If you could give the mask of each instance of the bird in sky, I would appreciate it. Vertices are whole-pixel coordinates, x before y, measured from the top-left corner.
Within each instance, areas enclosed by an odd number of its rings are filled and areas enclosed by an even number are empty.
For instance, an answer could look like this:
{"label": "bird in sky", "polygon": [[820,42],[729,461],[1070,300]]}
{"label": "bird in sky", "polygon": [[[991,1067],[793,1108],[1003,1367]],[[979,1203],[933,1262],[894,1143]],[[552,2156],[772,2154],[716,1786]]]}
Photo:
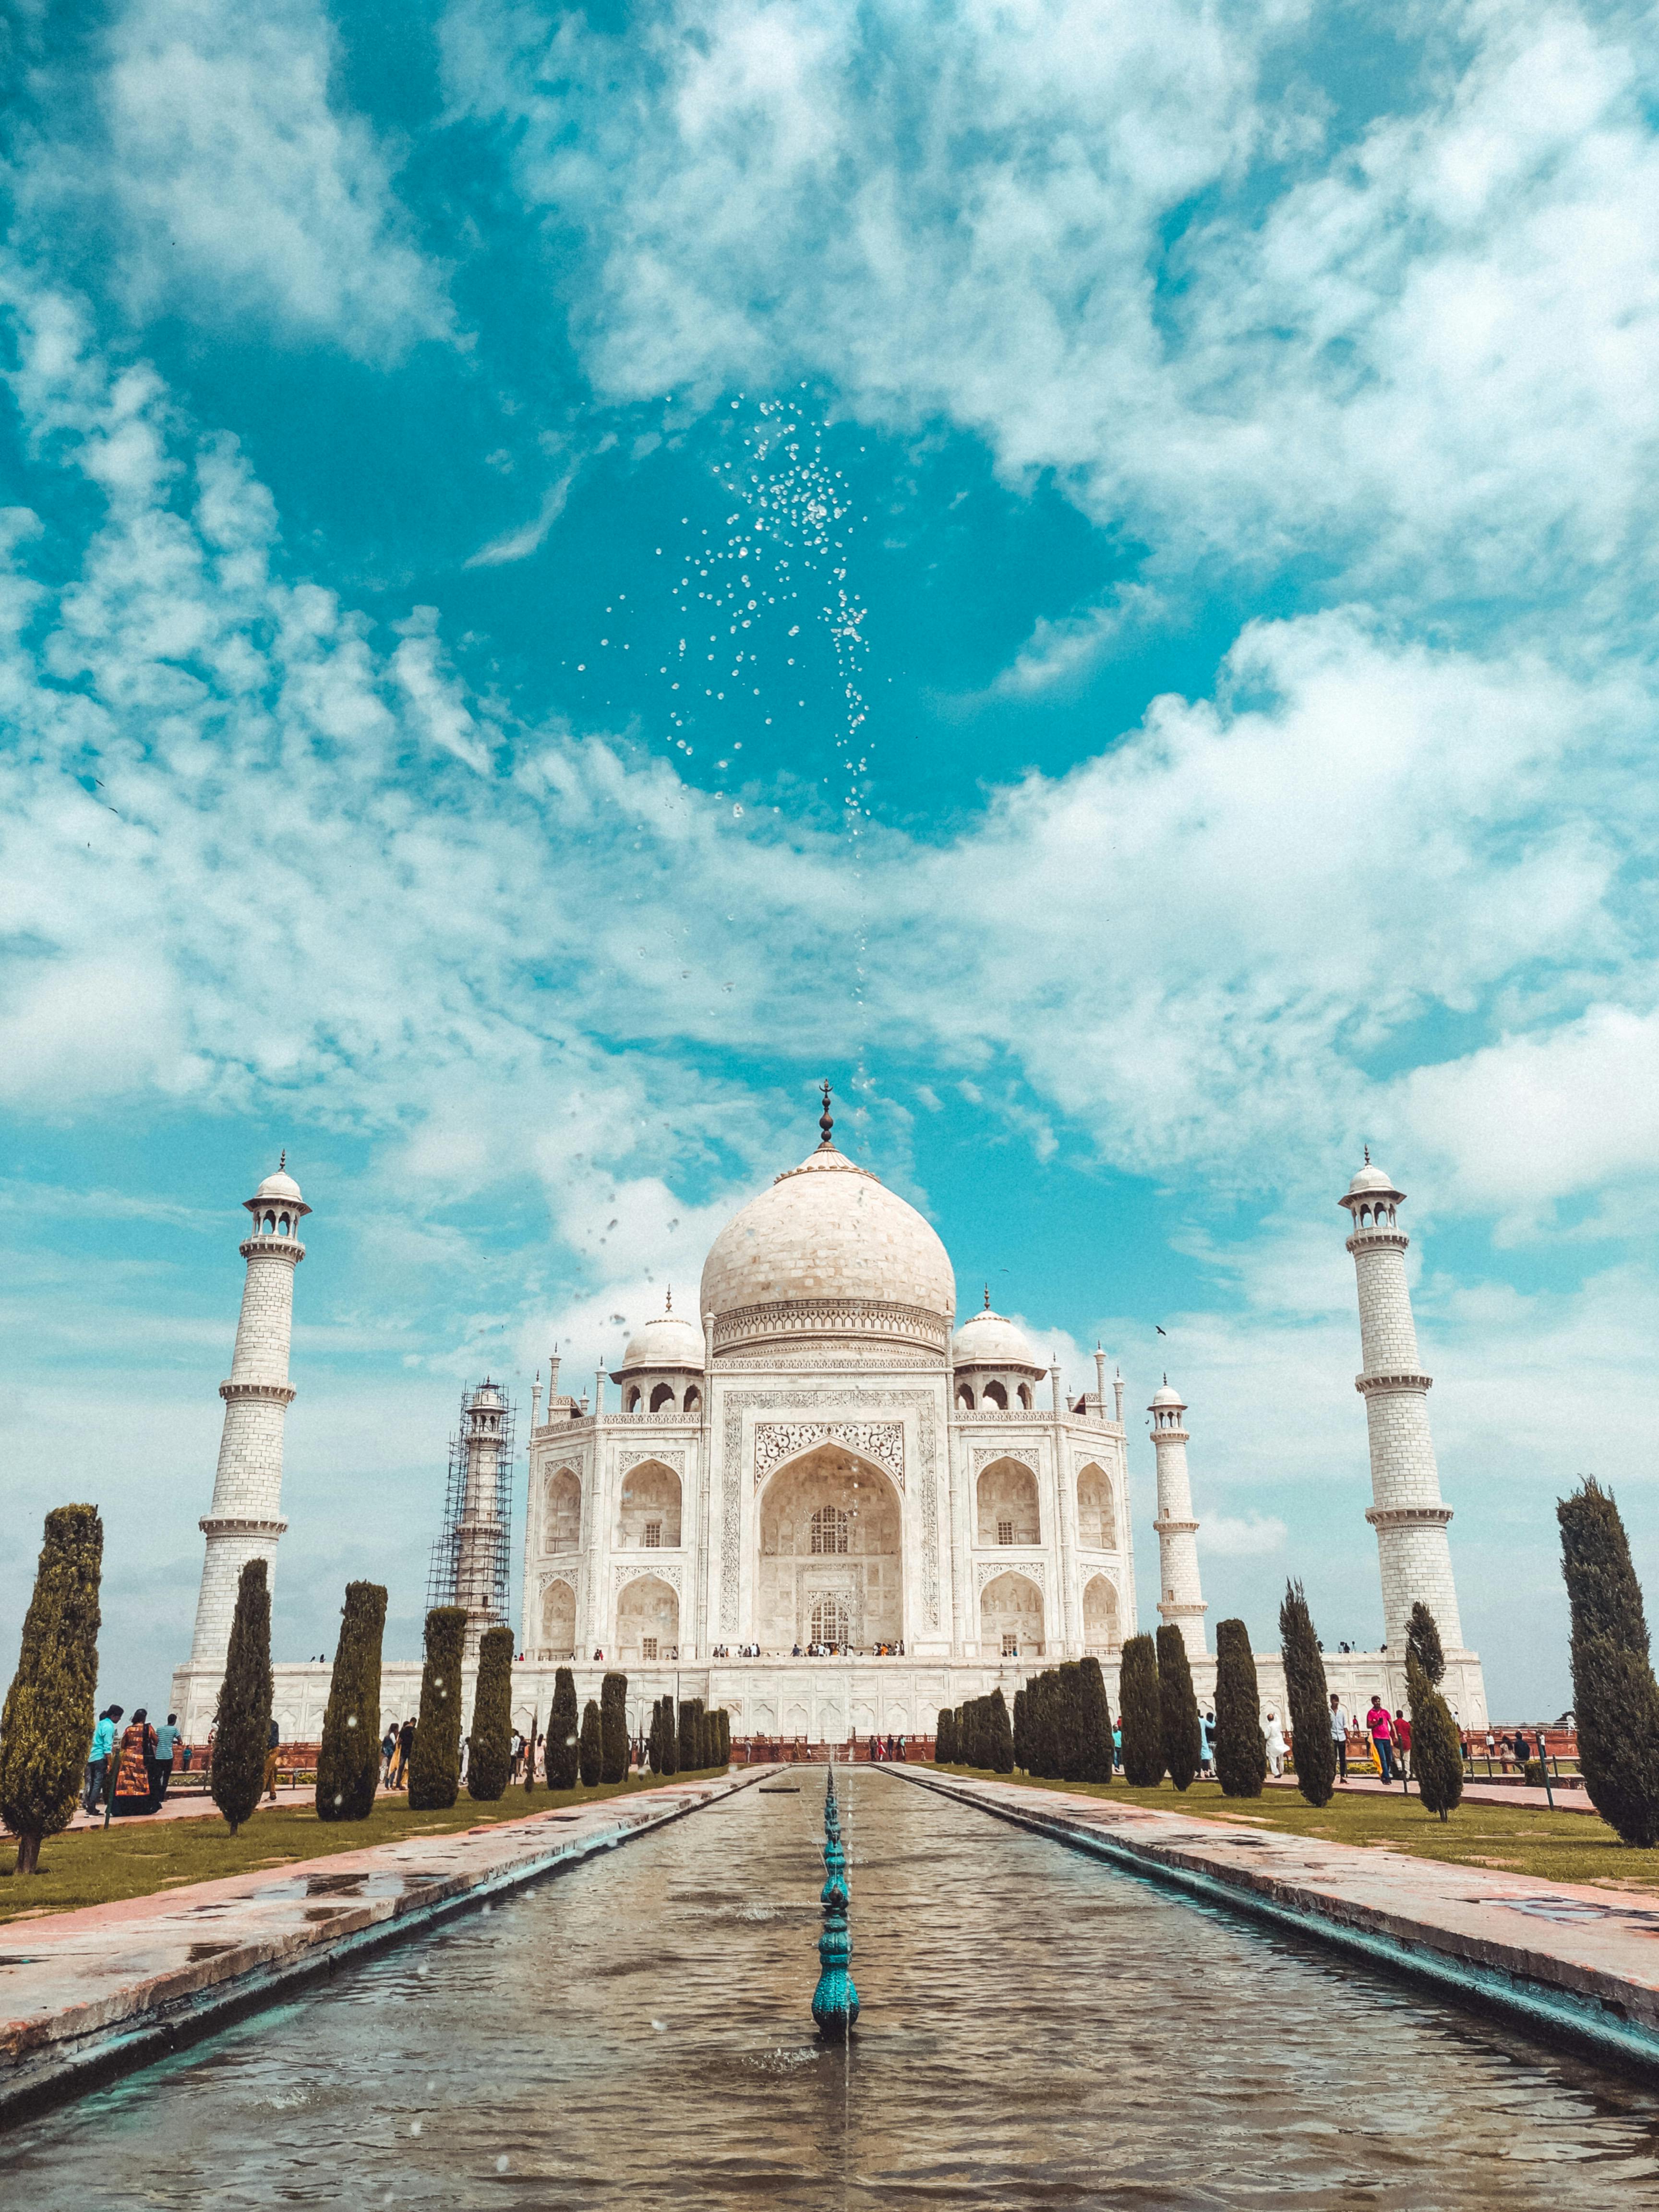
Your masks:
{"label": "bird in sky", "polygon": [[1155,1331],[1161,1336],[1167,1336],[1167,1332],[1159,1325],[1155,1325]]}

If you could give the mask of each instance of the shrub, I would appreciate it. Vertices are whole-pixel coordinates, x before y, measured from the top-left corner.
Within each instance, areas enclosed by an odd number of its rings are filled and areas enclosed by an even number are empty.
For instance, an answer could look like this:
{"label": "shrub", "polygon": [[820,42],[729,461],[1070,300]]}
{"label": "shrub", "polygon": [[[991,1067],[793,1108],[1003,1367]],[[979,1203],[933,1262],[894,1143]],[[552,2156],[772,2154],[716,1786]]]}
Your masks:
{"label": "shrub", "polygon": [[1184,1638],[1177,1626],[1167,1624],[1159,1627],[1156,1634],[1164,1764],[1176,1790],[1185,1792],[1196,1777],[1202,1758],[1202,1733]]}
{"label": "shrub", "polygon": [[600,1781],[603,1765],[603,1733],[599,1705],[590,1698],[584,1708],[580,1734],[580,1779],[584,1787],[594,1787]]}
{"label": "shrub", "polygon": [[1337,1749],[1330,1735],[1330,1710],[1327,1682],[1314,1626],[1301,1583],[1287,1581],[1285,1595],[1280,1608],[1279,1623],[1297,1781],[1304,1800],[1318,1808],[1327,1803],[1334,1791]]}
{"label": "shrub", "polygon": [[988,1699],[985,1729],[987,1763],[994,1772],[1012,1773],[1014,1764],[1012,1725],[1002,1691],[998,1686]]}
{"label": "shrub", "polygon": [[660,1775],[663,1771],[663,1752],[662,1744],[663,1725],[663,1699],[659,1698],[653,1700],[647,1746],[647,1765],[653,1775]]}
{"label": "shrub", "polygon": [[266,1561],[254,1559],[241,1569],[223,1679],[219,1693],[210,1788],[214,1800],[235,1835],[259,1803],[268,1751],[273,1690],[270,1651],[270,1599]]}
{"label": "shrub", "polygon": [[578,1703],[572,1670],[562,1667],[557,1669],[544,1746],[547,1778],[550,1790],[569,1790],[576,1787],[580,1765]]}
{"label": "shrub", "polygon": [[600,1704],[602,1741],[602,1779],[608,1784],[626,1780],[629,1761],[629,1745],[626,1709],[627,1676],[618,1672],[607,1672],[602,1680]]}
{"label": "shrub", "polygon": [[1153,1788],[1164,1775],[1163,1723],[1157,1650],[1152,1636],[1137,1635],[1124,1643],[1121,1661],[1120,1693],[1123,1764],[1126,1779],[1135,1787]]}
{"label": "shrub", "polygon": [[1267,1770],[1266,1746],[1261,1729],[1259,1686],[1247,1629],[1242,1619],[1218,1621],[1216,1631],[1217,1674],[1215,1708],[1215,1766],[1224,1796],[1237,1798],[1257,1797],[1262,1794]]}
{"label": "shrub", "polygon": [[722,1707],[717,1710],[715,1716],[716,1735],[714,1764],[723,1769],[729,1767],[732,1757],[730,1717],[729,1712]]}
{"label": "shrub", "polygon": [[1097,1784],[1110,1784],[1113,1771],[1113,1745],[1111,1716],[1103,1674],[1097,1658],[1085,1657],[1079,1664],[1078,1675],[1079,1754],[1077,1763],[1077,1779]]}
{"label": "shrub", "polygon": [[937,1717],[935,1731],[934,1763],[940,1765],[954,1764],[956,1756],[954,1709],[945,1708],[940,1710]]}
{"label": "shrub", "polygon": [[512,1665],[514,1638],[511,1628],[499,1625],[486,1631],[480,1641],[472,1727],[469,1741],[467,1785],[469,1794],[475,1802],[495,1802],[504,1795],[512,1767]]}
{"label": "shrub", "polygon": [[1020,1771],[1029,1771],[1030,1762],[1026,1729],[1027,1695],[1024,1688],[1015,1691],[1012,1723],[1015,1765]]}
{"label": "shrub", "polygon": [[459,1790],[459,1751],[463,1715],[462,1670],[467,1615],[463,1607],[450,1606],[432,1608],[426,1616],[424,1661],[416,1735],[409,1765],[408,1797],[410,1810],[441,1810],[454,1806]]}
{"label": "shrub", "polygon": [[1659,1689],[1655,1681],[1642,1592],[1633,1570],[1626,1533],[1613,1496],[1588,1478],[1576,1494],[1557,1504],[1571,1620],[1571,1663],[1581,1771],[1588,1796],[1626,1844],[1648,1849],[1659,1840]]}
{"label": "shrub", "polygon": [[701,1763],[697,1723],[700,1707],[696,1699],[681,1700],[678,1708],[677,1738],[678,1771],[690,1772],[698,1768]]}
{"label": "shrub", "polygon": [[379,1726],[383,1632],[387,1603],[387,1589],[366,1581],[347,1584],[318,1759],[315,1796],[316,1815],[323,1821],[356,1821],[367,1818],[374,1809],[380,1778]]}
{"label": "shrub", "polygon": [[65,1829],[76,1809],[94,1728],[102,1529],[96,1507],[76,1504],[52,1510],[46,1515],[33,1591],[23,1626],[18,1666],[0,1717],[0,1818],[18,1839],[17,1873],[37,1873],[42,1842]]}
{"label": "shrub", "polygon": [[1054,1701],[1055,1677],[1053,1670],[1046,1670],[1034,1678],[1028,1686],[1025,1730],[1029,1757],[1027,1771],[1036,1778],[1054,1778],[1057,1773]]}
{"label": "shrub", "polygon": [[1065,1662],[1057,1671],[1055,1679],[1056,1771],[1059,1778],[1068,1781],[1080,1778],[1081,1758],[1081,1693],[1079,1662]]}

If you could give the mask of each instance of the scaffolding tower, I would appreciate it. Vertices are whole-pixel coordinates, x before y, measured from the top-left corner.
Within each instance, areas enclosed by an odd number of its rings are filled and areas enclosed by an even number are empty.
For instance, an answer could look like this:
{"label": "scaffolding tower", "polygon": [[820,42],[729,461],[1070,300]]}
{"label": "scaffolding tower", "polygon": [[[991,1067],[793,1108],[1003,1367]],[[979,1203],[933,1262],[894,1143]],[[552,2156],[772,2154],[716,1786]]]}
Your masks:
{"label": "scaffolding tower", "polygon": [[484,1630],[507,1621],[510,1587],[513,1468],[516,1449],[514,1411],[502,1387],[488,1378],[463,1392],[458,1431],[451,1438],[444,1522],[431,1553],[427,1593],[427,1606],[457,1605],[466,1610],[466,1657],[473,1658]]}

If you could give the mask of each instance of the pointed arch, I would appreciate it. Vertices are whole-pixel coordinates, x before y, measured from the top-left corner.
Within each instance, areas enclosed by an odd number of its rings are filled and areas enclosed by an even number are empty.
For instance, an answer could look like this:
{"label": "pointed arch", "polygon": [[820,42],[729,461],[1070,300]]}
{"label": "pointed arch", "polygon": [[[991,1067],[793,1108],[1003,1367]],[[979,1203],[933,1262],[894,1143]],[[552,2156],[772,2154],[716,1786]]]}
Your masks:
{"label": "pointed arch", "polygon": [[678,1548],[682,1541],[682,1488],[678,1474],[659,1460],[646,1460],[627,1469],[622,1479],[618,1503],[617,1542],[620,1548]]}
{"label": "pointed arch", "polygon": [[1085,1550],[1114,1550],[1118,1546],[1115,1492],[1110,1477],[1098,1463],[1091,1462],[1079,1470],[1076,1480],[1079,1544]]}
{"label": "pointed arch", "polygon": [[1036,1546],[1042,1540],[1038,1489],[1035,1472],[1025,1463],[1006,1455],[983,1468],[976,1485],[977,1541],[981,1546]]}

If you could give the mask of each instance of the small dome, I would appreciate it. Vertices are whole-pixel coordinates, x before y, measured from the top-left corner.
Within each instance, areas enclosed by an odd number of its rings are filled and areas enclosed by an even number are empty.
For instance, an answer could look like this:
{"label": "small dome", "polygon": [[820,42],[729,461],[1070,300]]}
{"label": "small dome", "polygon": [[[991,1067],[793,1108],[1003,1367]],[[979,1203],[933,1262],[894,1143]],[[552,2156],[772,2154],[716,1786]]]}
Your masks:
{"label": "small dome", "polygon": [[957,1331],[953,1341],[954,1364],[957,1370],[970,1367],[1025,1369],[1040,1376],[1044,1370],[1018,1324],[987,1308],[975,1314]]}
{"label": "small dome", "polygon": [[1155,1394],[1151,1404],[1151,1410],[1170,1408],[1185,1409],[1183,1401],[1176,1389],[1169,1384],[1166,1377],[1162,1386]]}
{"label": "small dome", "polygon": [[270,1207],[284,1207],[293,1215],[302,1216],[311,1210],[304,1202],[299,1186],[285,1171],[286,1151],[281,1156],[278,1170],[265,1177],[251,1200],[244,1202],[248,1210],[253,1212]]}
{"label": "small dome", "polygon": [[613,1380],[632,1369],[689,1369],[701,1371],[704,1364],[704,1340],[702,1329],[690,1319],[669,1310],[643,1325],[629,1340]]}
{"label": "small dome", "polygon": [[1381,1194],[1397,1202],[1405,1197],[1384,1170],[1368,1159],[1352,1178],[1344,1200],[1371,1198]]}

